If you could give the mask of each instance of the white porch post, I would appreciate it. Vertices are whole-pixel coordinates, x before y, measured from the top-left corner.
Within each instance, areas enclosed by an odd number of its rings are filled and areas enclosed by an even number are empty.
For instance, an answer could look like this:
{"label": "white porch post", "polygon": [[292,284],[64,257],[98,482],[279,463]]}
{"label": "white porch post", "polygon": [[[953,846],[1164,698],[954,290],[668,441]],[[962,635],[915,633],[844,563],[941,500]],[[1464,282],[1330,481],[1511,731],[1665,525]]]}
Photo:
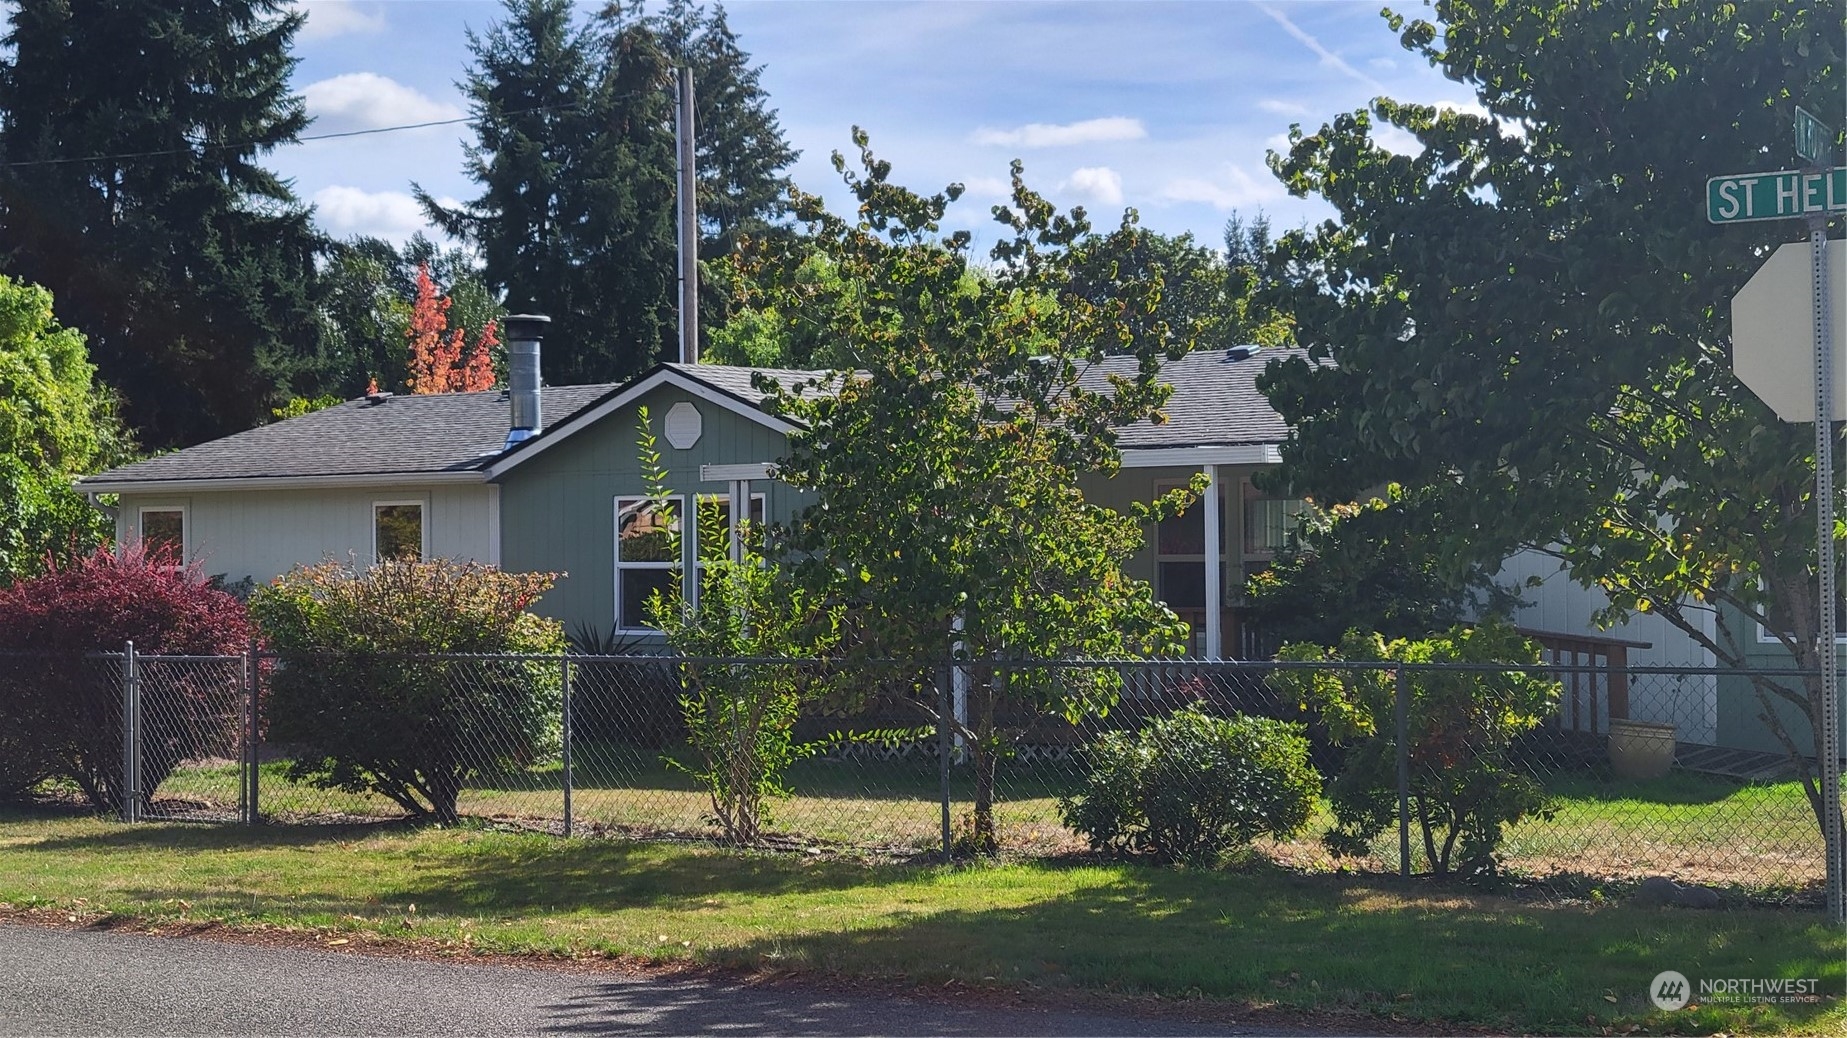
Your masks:
{"label": "white porch post", "polygon": [[741,563],[743,556],[741,524],[749,514],[748,508],[750,499],[751,481],[747,479],[735,479],[730,482],[728,557],[734,563]]}
{"label": "white porch post", "polygon": [[1223,593],[1221,530],[1221,485],[1218,464],[1202,466],[1207,478],[1204,518],[1205,548],[1205,657],[1216,660],[1223,658],[1222,633],[1222,601]]}
{"label": "white porch post", "polygon": [[697,565],[699,547],[698,542],[698,496],[696,492],[684,496],[685,506],[680,517],[682,549],[682,598],[688,608],[697,609],[699,602],[700,584]]}

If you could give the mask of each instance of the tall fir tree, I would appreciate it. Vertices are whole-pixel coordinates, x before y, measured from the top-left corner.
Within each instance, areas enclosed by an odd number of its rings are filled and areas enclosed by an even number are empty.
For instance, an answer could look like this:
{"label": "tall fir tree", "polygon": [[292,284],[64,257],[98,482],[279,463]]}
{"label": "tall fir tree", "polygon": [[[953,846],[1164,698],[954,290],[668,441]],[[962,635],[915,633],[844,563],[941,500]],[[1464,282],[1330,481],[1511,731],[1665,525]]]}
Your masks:
{"label": "tall fir tree", "polygon": [[655,17],[617,3],[580,25],[565,0],[506,0],[507,18],[469,43],[473,61],[467,81],[476,138],[464,168],[483,193],[463,207],[447,208],[419,188],[418,197],[436,225],[480,248],[487,283],[504,293],[509,310],[539,310],[553,317],[545,366],[550,383],[618,381],[674,353],[677,332],[673,67],[684,60],[694,62],[701,175],[701,257],[729,254],[741,233],[772,226],[782,214],[788,182],[779,172],[793,160],[748,57],[738,48],[722,14],[677,3]]}
{"label": "tall fir tree", "polygon": [[307,123],[302,100],[289,91],[290,43],[304,17],[280,0],[171,0],[158,4],[127,4],[105,0],[21,0],[13,6],[0,73],[0,263],[6,272],[50,287],[67,322],[87,335],[102,378],[125,392],[125,417],[149,447],[185,445],[254,426],[288,394],[290,380],[318,353],[315,300],[317,233],[287,185],[259,163],[264,153],[294,140]]}
{"label": "tall fir tree", "polygon": [[696,147],[702,259],[710,260],[733,253],[741,236],[784,231],[780,220],[788,214],[791,180],[783,173],[800,155],[789,146],[761,84],[761,68],[753,66],[729,27],[722,4],[706,8],[687,0],[672,0],[649,21],[670,61],[676,66],[689,61],[694,71]]}

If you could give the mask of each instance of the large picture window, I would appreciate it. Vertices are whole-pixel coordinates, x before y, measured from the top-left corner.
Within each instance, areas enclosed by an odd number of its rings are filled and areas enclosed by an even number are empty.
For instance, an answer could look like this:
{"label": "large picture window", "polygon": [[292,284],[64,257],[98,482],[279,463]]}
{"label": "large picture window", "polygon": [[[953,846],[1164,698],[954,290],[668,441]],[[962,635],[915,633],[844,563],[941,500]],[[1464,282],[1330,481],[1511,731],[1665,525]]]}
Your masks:
{"label": "large picture window", "polygon": [[422,502],[382,502],[374,504],[374,557],[376,561],[421,561],[424,556],[424,510]]}
{"label": "large picture window", "polygon": [[147,551],[160,554],[177,563],[186,562],[186,514],[184,508],[172,507],[143,507],[138,512],[139,527],[137,533],[140,542]]}
{"label": "large picture window", "polygon": [[[615,583],[616,627],[626,631],[652,630],[647,603],[656,591],[669,595],[676,588],[681,560],[678,547],[684,496],[676,495],[667,498],[617,497],[615,503],[616,522]],[[730,534],[729,495],[701,495],[697,499],[701,513],[709,518],[704,527],[718,530],[718,542],[698,545],[701,560],[724,557]],[[765,496],[752,494],[748,517],[751,526],[759,526],[764,520]]]}

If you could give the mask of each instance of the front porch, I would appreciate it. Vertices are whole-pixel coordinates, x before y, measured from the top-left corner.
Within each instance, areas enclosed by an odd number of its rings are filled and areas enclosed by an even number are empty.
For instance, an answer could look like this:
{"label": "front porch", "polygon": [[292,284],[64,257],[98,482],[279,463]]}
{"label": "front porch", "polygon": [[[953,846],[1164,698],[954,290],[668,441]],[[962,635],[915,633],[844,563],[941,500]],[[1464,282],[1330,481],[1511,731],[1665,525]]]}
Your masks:
{"label": "front porch", "polygon": [[1247,660],[1267,660],[1273,658],[1279,645],[1273,636],[1248,620],[1241,608],[1221,608],[1216,655],[1211,648],[1207,622],[1208,614],[1205,609],[1177,608],[1174,612],[1188,624],[1190,631],[1186,652],[1189,658]]}
{"label": "front porch", "polygon": [[1146,544],[1130,564],[1132,574],[1153,584],[1156,594],[1190,626],[1186,655],[1199,659],[1268,659],[1278,647],[1248,621],[1238,604],[1246,578],[1268,567],[1291,533],[1304,503],[1294,499],[1272,497],[1255,487],[1255,474],[1281,461],[1274,444],[1124,450],[1122,468],[1112,477],[1084,485],[1087,499],[1126,512],[1133,501],[1151,501],[1202,476],[1207,488],[1195,504],[1146,531]]}

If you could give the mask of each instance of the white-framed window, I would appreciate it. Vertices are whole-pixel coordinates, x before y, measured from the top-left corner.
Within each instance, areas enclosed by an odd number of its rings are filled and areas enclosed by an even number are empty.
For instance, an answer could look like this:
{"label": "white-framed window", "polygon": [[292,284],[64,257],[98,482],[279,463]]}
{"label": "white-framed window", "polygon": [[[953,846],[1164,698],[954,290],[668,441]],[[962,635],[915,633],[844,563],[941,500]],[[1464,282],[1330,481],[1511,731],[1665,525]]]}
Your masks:
{"label": "white-framed window", "polygon": [[[640,632],[656,630],[648,620],[648,602],[656,591],[669,595],[678,584],[681,562],[679,542],[685,496],[674,495],[663,498],[624,496],[615,498],[615,626],[621,631]],[[716,545],[697,545],[701,560],[724,557],[730,530],[729,494],[699,494],[696,499],[702,512],[709,507],[718,524],[719,540]],[[747,520],[753,525],[762,524],[765,513],[765,495],[752,493]]]}
{"label": "white-framed window", "polygon": [[422,500],[399,500],[395,501],[374,501],[372,507],[373,559],[378,562],[393,560],[417,562],[427,557],[428,552],[425,504]]}
{"label": "white-framed window", "polygon": [[1246,576],[1267,568],[1277,553],[1294,541],[1299,520],[1309,507],[1305,499],[1297,498],[1278,498],[1265,495],[1248,481],[1242,484],[1243,518],[1242,554]]}
{"label": "white-framed window", "polygon": [[189,559],[187,509],[181,505],[141,506],[137,513],[136,540],[148,551],[169,554],[175,562],[184,563]]}
{"label": "white-framed window", "polygon": [[[1187,511],[1161,520],[1156,529],[1157,580],[1155,589],[1161,600],[1174,609],[1204,609],[1206,605],[1205,501],[1203,497],[1188,506]],[[1154,490],[1157,498],[1187,483],[1181,481],[1157,481]],[[1226,542],[1224,534],[1224,512],[1222,508],[1219,512],[1221,553]]]}
{"label": "white-framed window", "polygon": [[[1835,586],[1836,645],[1847,644],[1847,581],[1837,578]],[[1781,644],[1781,640],[1773,633],[1771,628],[1762,623],[1755,623],[1757,639],[1760,644]],[[1782,627],[1781,619],[1772,602],[1765,606],[1765,612],[1770,622]],[[1761,577],[1757,583],[1760,590],[1765,587]]]}
{"label": "white-framed window", "polygon": [[670,594],[677,578],[675,571],[680,562],[677,549],[684,499],[678,495],[666,498],[616,497],[615,503],[615,625],[619,630],[634,631],[653,629],[647,622],[647,602],[655,590]]}

